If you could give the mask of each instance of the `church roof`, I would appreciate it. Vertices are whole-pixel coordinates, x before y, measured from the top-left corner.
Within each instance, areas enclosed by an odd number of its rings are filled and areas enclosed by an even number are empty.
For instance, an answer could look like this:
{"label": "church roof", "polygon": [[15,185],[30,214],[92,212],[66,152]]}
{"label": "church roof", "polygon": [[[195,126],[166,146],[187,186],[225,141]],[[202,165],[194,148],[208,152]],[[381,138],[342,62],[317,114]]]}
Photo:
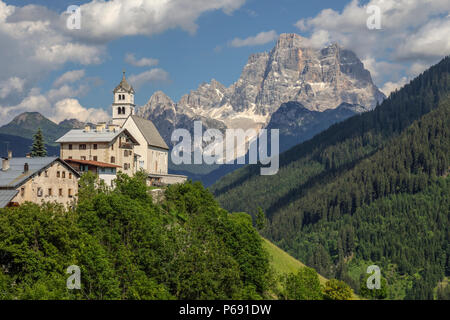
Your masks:
{"label": "church roof", "polygon": [[134,93],[135,92],[133,88],[127,81],[125,75],[125,70],[123,73],[123,77],[121,81],[117,87],[115,88],[113,92],[115,93],[120,90],[122,89],[123,90],[130,93]]}
{"label": "church roof", "polygon": [[169,148],[164,140],[159,133],[152,121],[145,119],[135,115],[131,115],[132,120],[133,120],[140,131],[146,140],[149,146],[151,146],[169,150]]}
{"label": "church roof", "polygon": [[126,129],[114,130],[105,129],[99,132],[95,130],[86,131],[82,129],[73,129],[54,142],[59,143],[72,143],[70,142],[77,143],[75,142],[81,143],[86,142],[84,143],[97,142],[106,142],[108,143],[116,139],[120,134],[125,133],[128,137],[133,143],[138,144],[138,143],[132,135]]}

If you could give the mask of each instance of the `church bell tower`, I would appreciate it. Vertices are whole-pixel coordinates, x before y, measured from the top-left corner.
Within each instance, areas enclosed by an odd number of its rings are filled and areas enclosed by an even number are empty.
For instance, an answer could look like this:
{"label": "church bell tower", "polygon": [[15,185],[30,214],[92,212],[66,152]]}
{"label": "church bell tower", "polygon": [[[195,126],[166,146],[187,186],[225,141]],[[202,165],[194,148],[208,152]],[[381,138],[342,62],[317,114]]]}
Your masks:
{"label": "church bell tower", "polygon": [[123,71],[123,76],[121,81],[119,85],[113,90],[114,96],[114,101],[112,105],[112,123],[121,127],[125,122],[128,117],[135,114],[135,109],[134,98],[135,92],[133,88],[127,81],[125,75],[125,71]]}

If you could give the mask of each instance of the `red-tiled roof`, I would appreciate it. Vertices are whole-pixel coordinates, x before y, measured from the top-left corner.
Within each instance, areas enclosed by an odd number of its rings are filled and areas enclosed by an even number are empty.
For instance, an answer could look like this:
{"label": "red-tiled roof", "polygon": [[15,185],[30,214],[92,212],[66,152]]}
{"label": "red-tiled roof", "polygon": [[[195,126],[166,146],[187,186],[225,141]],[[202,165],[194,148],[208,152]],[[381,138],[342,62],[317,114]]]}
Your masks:
{"label": "red-tiled roof", "polygon": [[98,167],[107,168],[121,168],[121,166],[116,165],[107,163],[89,160],[68,159],[67,159],[66,158],[65,162],[71,162],[81,164],[90,165]]}

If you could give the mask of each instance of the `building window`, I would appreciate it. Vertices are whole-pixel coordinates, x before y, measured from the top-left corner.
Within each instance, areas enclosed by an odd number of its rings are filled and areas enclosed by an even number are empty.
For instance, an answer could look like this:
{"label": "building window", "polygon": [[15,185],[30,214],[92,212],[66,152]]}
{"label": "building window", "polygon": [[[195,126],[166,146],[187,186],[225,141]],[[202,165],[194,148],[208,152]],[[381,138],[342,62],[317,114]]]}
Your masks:
{"label": "building window", "polygon": [[93,147],[94,150],[97,150],[98,149],[98,145],[96,144],[94,144]]}
{"label": "building window", "polygon": [[68,189],[68,197],[71,198],[73,197],[72,193],[72,189]]}
{"label": "building window", "polygon": [[128,150],[124,150],[124,157],[128,157]]}
{"label": "building window", "polygon": [[113,152],[114,148],[114,144],[111,145],[111,149]]}
{"label": "building window", "polygon": [[72,150],[73,148],[72,144],[69,144],[68,147],[69,150]]}
{"label": "building window", "polygon": [[21,197],[25,197],[25,187],[22,187],[20,193],[21,193]]}
{"label": "building window", "polygon": [[122,114],[122,110],[121,107],[118,107],[118,113],[119,115]]}
{"label": "building window", "polygon": [[125,171],[126,169],[127,171],[128,167],[127,162],[126,164],[125,162],[123,166]]}
{"label": "building window", "polygon": [[115,157],[111,157],[111,163],[115,163]]}
{"label": "building window", "polygon": [[59,196],[62,197],[63,195],[63,189],[59,189]]}
{"label": "building window", "polygon": [[69,156],[68,158],[69,160],[73,159],[72,156]]}
{"label": "building window", "polygon": [[79,150],[86,150],[86,144],[80,144],[79,146]]}
{"label": "building window", "polygon": [[72,173],[69,173],[69,179],[72,179]]}
{"label": "building window", "polygon": [[65,171],[63,171],[62,174],[62,178],[65,179],[66,173],[65,175]]}
{"label": "building window", "polygon": [[60,171],[57,171],[57,176],[56,174],[57,178],[60,178],[61,174]]}
{"label": "building window", "polygon": [[93,159],[93,161],[98,161],[98,157],[96,156],[94,156]]}
{"label": "building window", "polygon": [[81,160],[86,160],[86,156],[81,156]]}
{"label": "building window", "polygon": [[50,187],[48,190],[48,196],[52,196],[52,190]]}
{"label": "building window", "polygon": [[48,170],[46,170],[45,173],[45,177],[48,177]]}
{"label": "building window", "polygon": [[38,187],[37,190],[37,195],[38,197],[42,197],[43,193],[42,195],[42,188]]}

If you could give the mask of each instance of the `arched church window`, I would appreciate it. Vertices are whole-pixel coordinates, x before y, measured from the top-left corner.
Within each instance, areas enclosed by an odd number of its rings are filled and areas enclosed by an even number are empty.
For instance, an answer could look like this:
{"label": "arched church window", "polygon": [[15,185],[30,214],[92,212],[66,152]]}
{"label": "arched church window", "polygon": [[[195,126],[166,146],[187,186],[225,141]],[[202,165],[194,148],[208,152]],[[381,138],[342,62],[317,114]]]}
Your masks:
{"label": "arched church window", "polygon": [[118,107],[118,113],[119,115],[122,114],[122,108],[120,107]]}
{"label": "arched church window", "polygon": [[122,107],[122,114],[125,114],[125,107]]}

